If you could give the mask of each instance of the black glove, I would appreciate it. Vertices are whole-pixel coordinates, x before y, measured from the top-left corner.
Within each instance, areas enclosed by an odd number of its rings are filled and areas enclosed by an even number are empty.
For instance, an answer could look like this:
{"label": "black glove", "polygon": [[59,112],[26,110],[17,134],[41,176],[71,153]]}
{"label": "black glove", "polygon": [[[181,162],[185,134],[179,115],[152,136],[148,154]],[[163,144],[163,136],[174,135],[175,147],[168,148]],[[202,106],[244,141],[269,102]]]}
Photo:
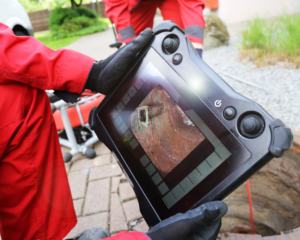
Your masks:
{"label": "black glove", "polygon": [[149,230],[146,234],[152,240],[215,240],[217,237],[220,230],[221,224],[221,218],[226,214],[227,210],[226,204],[220,201],[214,201],[202,205],[198,207],[183,214],[181,213],[175,215],[159,223]]}
{"label": "black glove", "polygon": [[96,61],[93,66],[90,73],[86,83],[85,88],[99,93],[106,94],[110,91],[113,86],[118,82],[128,68],[130,64],[132,64],[136,56],[146,45],[150,40],[153,35],[153,31],[149,28],[140,33],[140,35],[134,39],[129,43],[125,46],[120,49],[115,53],[106,59],[101,61]]}
{"label": "black glove", "polygon": [[[104,60],[99,61],[95,61],[92,67],[84,88],[85,89],[89,89],[96,92],[101,93],[106,95],[110,90],[120,79],[128,68],[130,64],[132,64],[136,56],[146,45],[150,40],[153,35],[153,31],[149,28],[147,28],[137,37],[125,46],[121,48],[116,52]],[[80,96],[80,94],[70,92],[66,91],[57,91],[57,90],[53,93],[57,96],[67,102],[75,102]]]}

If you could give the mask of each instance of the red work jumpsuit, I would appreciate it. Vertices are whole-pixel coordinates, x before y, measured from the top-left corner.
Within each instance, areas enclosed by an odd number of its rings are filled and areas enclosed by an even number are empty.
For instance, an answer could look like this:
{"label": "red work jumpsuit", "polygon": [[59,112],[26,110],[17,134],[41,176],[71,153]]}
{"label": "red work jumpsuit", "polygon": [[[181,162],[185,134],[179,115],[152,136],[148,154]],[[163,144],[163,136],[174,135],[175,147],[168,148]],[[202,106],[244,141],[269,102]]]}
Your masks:
{"label": "red work jumpsuit", "polygon": [[[0,231],[2,240],[42,240],[63,239],[77,222],[67,176],[55,126],[48,98],[45,89],[62,90],[81,94],[92,65],[95,60],[75,51],[62,49],[54,52],[32,37],[16,37],[8,27],[0,23]],[[123,232],[108,239],[143,239],[148,240],[145,234],[139,233],[129,233]]]}
{"label": "red work jumpsuit", "polygon": [[203,10],[205,5],[203,0],[130,0],[104,0],[106,8],[106,14],[116,26],[119,33],[118,37],[121,42],[127,43],[133,39],[137,35],[147,27],[153,28],[153,21],[157,8],[160,8],[164,20],[172,20],[181,28],[185,30],[186,36],[194,43],[203,44],[203,38],[205,23],[203,16]]}

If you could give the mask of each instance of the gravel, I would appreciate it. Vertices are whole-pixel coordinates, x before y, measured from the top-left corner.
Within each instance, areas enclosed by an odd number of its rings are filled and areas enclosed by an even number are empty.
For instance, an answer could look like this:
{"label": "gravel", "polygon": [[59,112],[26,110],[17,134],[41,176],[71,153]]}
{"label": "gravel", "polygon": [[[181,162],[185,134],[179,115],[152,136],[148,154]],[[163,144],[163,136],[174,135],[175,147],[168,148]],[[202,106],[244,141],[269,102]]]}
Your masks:
{"label": "gravel", "polygon": [[289,69],[282,63],[278,63],[277,65],[258,68],[252,61],[245,64],[240,62],[238,55],[239,50],[233,43],[228,46],[225,46],[203,52],[203,60],[226,81],[235,91],[256,102],[262,106],[274,118],[279,118],[289,127],[300,132],[300,69]]}

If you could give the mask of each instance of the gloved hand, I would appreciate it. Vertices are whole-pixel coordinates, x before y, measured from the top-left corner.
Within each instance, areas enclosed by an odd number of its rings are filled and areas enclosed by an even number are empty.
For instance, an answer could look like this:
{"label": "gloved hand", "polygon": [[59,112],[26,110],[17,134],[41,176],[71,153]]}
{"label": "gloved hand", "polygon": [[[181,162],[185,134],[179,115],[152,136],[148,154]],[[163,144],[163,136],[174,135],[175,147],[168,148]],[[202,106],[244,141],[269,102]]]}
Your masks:
{"label": "gloved hand", "polygon": [[212,202],[206,203],[198,207],[183,214],[179,213],[161,222],[150,229],[146,234],[151,240],[214,240],[217,238],[221,225],[221,218],[225,215],[227,211],[227,207],[225,203],[220,201],[216,201]]}
{"label": "gloved hand", "polygon": [[134,60],[136,56],[146,45],[149,41],[153,35],[153,31],[149,28],[147,28],[137,37],[125,46],[121,48],[115,53],[106,59],[101,61],[96,61],[93,66],[90,73],[86,83],[85,88],[96,92],[101,93],[106,95],[114,85],[118,82],[125,72],[129,66]]}

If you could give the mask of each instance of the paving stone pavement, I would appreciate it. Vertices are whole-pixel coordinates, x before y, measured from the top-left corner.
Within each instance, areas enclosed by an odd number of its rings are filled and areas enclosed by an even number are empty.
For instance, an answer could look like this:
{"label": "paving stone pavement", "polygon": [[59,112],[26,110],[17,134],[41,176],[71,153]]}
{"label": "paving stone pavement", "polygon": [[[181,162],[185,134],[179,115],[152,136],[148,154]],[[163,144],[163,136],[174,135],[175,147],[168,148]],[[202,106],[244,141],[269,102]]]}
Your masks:
{"label": "paving stone pavement", "polygon": [[[129,183],[116,162],[109,149],[102,143],[98,142],[93,146],[97,153],[96,159],[88,159],[83,155],[75,156],[70,163],[65,164],[68,175],[70,185],[76,214],[79,222],[65,238],[70,238],[75,236],[79,233],[91,227],[99,227],[108,230],[111,234],[115,234],[121,231],[139,231],[146,232],[149,228],[143,219],[134,193]],[[62,147],[63,153],[69,149]]]}

